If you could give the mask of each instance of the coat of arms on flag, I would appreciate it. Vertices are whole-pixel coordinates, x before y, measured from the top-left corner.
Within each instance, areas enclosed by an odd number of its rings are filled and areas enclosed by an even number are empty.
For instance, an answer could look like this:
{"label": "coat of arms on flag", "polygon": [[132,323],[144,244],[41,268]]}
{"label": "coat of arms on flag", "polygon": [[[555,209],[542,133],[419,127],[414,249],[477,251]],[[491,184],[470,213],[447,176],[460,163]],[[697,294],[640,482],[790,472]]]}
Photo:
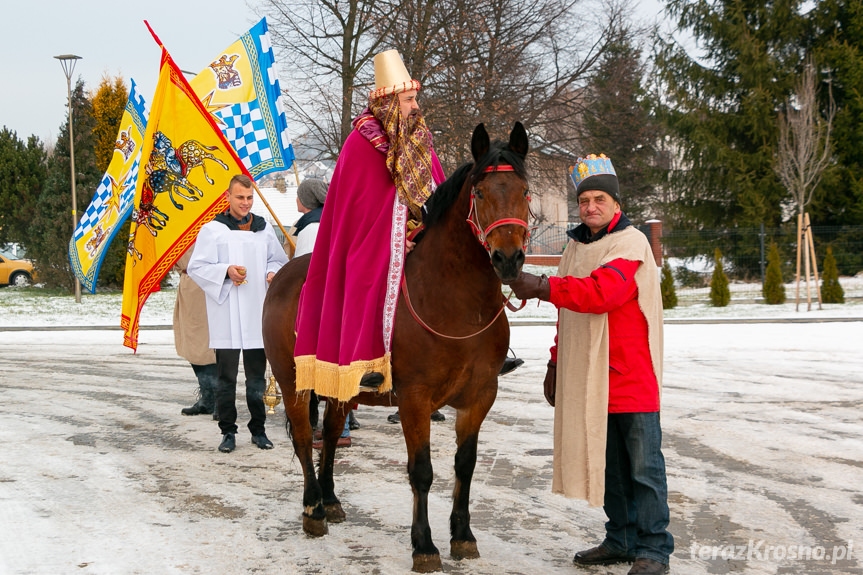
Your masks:
{"label": "coat of arms on flag", "polygon": [[136,350],[140,312],[149,294],[159,289],[159,283],[178,259],[194,241],[200,228],[226,207],[225,193],[232,177],[245,171],[239,159],[164,48],[159,79],[142,148],[141,162],[144,166],[135,191],[131,230],[127,251],[121,323],[124,330],[124,345]]}
{"label": "coat of arms on flag", "polygon": [[108,248],[132,209],[147,118],[146,103],[133,79],[130,94],[124,110],[112,158],[89,206],[85,209],[69,243],[69,255],[72,269],[83,287],[93,294],[101,266]]}
{"label": "coat of arms on flag", "polygon": [[262,20],[226,49],[189,83],[192,87],[229,141],[251,176],[256,179],[269,172],[289,169],[293,162],[294,154],[288,133],[286,118],[280,99],[281,94],[266,19]]}

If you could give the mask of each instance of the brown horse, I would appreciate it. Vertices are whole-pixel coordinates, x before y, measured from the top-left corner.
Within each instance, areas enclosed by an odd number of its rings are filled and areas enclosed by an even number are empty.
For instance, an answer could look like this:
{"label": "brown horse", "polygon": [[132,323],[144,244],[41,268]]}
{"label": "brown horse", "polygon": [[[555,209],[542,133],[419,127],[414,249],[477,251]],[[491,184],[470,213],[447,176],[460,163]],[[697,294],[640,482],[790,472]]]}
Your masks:
{"label": "brown horse", "polygon": [[[501,282],[516,279],[524,261],[524,247],[528,238],[529,197],[524,160],[529,145],[524,127],[517,122],[507,143],[491,142],[482,123],[474,131],[470,148],[475,162],[463,165],[435,191],[427,206],[423,236],[405,262],[405,280],[398,306],[392,346],[393,393],[386,394],[360,393],[354,400],[365,405],[398,404],[408,457],[408,474],[414,497],[411,534],[414,571],[425,572],[441,570],[440,554],[432,539],[428,518],[428,495],[434,477],[430,453],[430,413],[447,404],[456,410],[457,447],[452,511],[450,516],[451,556],[458,559],[479,557],[476,540],[470,529],[469,500],[471,482],[476,462],[479,429],[497,395],[497,377],[509,346],[509,325],[502,308]],[[291,260],[273,279],[264,304],[263,325],[265,351],[282,392],[293,446],[304,472],[303,527],[307,534],[318,537],[327,533],[327,522],[342,522],[346,517],[334,490],[333,468],[335,447],[350,405],[331,401],[325,411],[320,469],[316,476],[313,458],[308,393],[296,393],[293,355],[298,301],[311,256]]]}

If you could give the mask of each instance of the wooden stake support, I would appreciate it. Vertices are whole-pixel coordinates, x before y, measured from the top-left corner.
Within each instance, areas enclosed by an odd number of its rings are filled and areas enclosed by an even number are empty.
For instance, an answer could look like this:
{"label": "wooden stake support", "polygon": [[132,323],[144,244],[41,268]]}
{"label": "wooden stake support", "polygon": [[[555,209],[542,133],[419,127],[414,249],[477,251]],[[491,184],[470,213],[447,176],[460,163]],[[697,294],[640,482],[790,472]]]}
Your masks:
{"label": "wooden stake support", "polygon": [[818,309],[822,309],[822,301],[820,291],[820,284],[813,237],[812,235],[809,214],[798,214],[796,282],[795,310],[799,312],[800,294],[800,278],[801,258],[803,258],[806,288],[807,311],[811,311],[812,305],[812,297],[810,283],[810,277],[814,272],[814,288],[817,295]]}

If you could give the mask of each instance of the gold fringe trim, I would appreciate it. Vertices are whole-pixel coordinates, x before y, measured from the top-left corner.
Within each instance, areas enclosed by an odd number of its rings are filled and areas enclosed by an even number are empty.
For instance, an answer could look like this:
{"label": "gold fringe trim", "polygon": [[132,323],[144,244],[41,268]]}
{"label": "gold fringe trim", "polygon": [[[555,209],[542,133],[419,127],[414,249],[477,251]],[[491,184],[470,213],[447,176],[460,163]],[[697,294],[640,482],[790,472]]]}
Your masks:
{"label": "gold fringe trim", "polygon": [[378,372],[384,375],[384,381],[379,389],[379,393],[386,393],[392,390],[392,380],[391,357],[389,353],[378,359],[353,362],[349,365],[343,366],[319,360],[313,355],[295,357],[296,371],[296,391],[312,390],[319,395],[336,399],[342,402],[350,400],[359,393],[359,384],[362,377],[368,372]]}

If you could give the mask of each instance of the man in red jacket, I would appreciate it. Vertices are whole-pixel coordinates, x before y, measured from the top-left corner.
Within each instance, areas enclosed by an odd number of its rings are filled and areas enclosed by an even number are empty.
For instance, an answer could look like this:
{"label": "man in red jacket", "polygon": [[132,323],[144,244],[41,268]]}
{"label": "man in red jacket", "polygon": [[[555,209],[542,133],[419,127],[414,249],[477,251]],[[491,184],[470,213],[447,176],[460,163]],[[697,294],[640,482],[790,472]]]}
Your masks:
{"label": "man in red jacket", "polygon": [[592,155],[579,159],[572,173],[577,191],[581,224],[569,233],[570,241],[562,257],[557,278],[522,273],[510,286],[519,299],[538,298],[552,302],[559,310],[558,332],[544,384],[545,398],[555,407],[553,492],[586,500],[592,505],[603,504],[607,518],[605,539],[599,546],[575,554],[574,562],[579,565],[603,565],[633,561],[630,575],[667,573],[674,540],[667,530],[669,519],[665,465],[661,450],[660,395],[662,372],[662,308],[658,271],[646,236],[633,227],[620,208],[618,181],[609,157]]}

